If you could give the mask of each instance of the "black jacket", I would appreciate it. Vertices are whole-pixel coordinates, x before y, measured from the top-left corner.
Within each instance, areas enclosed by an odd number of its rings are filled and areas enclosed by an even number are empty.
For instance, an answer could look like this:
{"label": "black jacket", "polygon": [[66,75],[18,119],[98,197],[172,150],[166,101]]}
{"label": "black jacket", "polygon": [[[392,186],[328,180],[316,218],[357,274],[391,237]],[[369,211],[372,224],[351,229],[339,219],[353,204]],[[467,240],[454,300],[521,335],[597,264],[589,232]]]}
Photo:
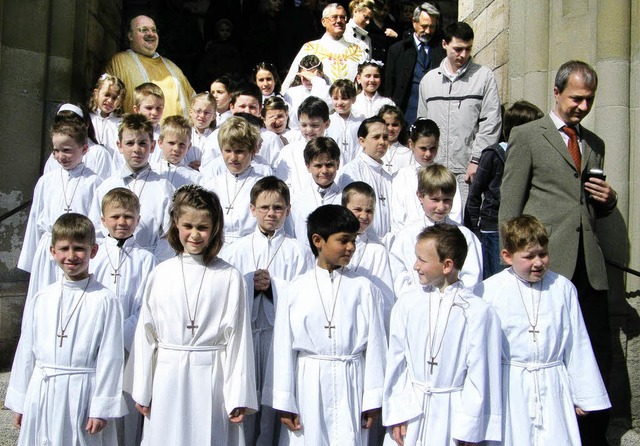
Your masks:
{"label": "black jacket", "polygon": [[478,167],[473,181],[469,189],[465,213],[469,223],[470,229],[476,233],[480,230],[489,231],[498,231],[498,215],[501,197],[500,192],[506,156],[506,152],[498,143],[483,150],[478,163]]}

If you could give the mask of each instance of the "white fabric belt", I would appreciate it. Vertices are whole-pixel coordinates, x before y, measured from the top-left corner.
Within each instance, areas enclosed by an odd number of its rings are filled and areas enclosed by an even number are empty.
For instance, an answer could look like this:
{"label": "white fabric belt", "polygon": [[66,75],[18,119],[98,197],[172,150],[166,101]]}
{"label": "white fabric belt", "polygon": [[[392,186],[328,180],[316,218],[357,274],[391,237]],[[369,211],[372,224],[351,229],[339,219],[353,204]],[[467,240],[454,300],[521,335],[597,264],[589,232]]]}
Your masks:
{"label": "white fabric belt", "polygon": [[359,359],[363,357],[362,353],[357,354],[353,355],[335,356],[326,355],[310,354],[302,352],[297,356],[304,358],[309,358],[324,361],[329,361],[350,362]]}
{"label": "white fabric belt", "polygon": [[449,387],[444,387],[440,388],[436,387],[431,387],[427,384],[423,382],[417,381],[412,381],[413,386],[418,390],[423,393],[427,395],[436,394],[442,394],[458,392],[463,390],[463,386]]}
{"label": "white fabric belt", "polygon": [[89,374],[95,373],[96,369],[94,368],[89,368],[75,367],[46,364],[37,361],[36,366],[40,371],[42,375],[45,382],[50,378],[58,376],[66,375]]}
{"label": "white fabric belt", "polygon": [[200,352],[214,351],[223,350],[226,348],[226,344],[216,345],[201,345],[193,346],[189,345],[169,344],[161,342],[158,342],[158,348],[166,350],[177,351]]}
{"label": "white fabric belt", "polygon": [[525,369],[530,372],[538,371],[543,369],[555,367],[563,365],[563,361],[556,361],[545,363],[531,363],[515,361],[502,361],[502,364]]}

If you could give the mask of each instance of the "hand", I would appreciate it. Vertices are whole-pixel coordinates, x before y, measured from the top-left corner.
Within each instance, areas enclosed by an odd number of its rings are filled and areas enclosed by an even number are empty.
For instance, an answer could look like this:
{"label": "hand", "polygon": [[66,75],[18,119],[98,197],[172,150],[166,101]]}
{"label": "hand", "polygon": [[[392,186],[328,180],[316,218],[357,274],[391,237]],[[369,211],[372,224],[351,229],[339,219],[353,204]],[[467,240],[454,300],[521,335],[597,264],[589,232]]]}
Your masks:
{"label": "hand", "polygon": [[372,427],[374,419],[378,417],[381,412],[380,408],[376,409],[373,409],[362,413],[362,428],[365,429],[369,429]]}
{"label": "hand", "polygon": [[584,185],[585,189],[590,195],[591,199],[599,203],[609,205],[614,203],[617,198],[617,194],[606,181],[598,178],[591,177]]}
{"label": "hand", "polygon": [[388,37],[393,38],[397,38],[398,36],[397,32],[390,28],[386,28],[385,31],[385,36]]}
{"label": "hand", "polygon": [[198,170],[198,172],[201,165],[201,161],[199,160],[195,160],[190,163],[189,162],[189,167],[190,167],[195,170]]}
{"label": "hand", "polygon": [[95,434],[102,431],[106,427],[107,423],[108,422],[104,419],[98,418],[89,418],[85,428],[86,431],[91,435]]}
{"label": "hand", "polygon": [[22,414],[18,413],[14,413],[13,420],[13,425],[19,429],[21,428],[22,418]]}
{"label": "hand", "polygon": [[406,423],[403,423],[392,426],[392,436],[393,438],[399,446],[403,446],[404,444],[404,439],[406,436]]}
{"label": "hand", "polygon": [[240,423],[244,420],[244,417],[246,412],[246,408],[242,407],[241,408],[237,408],[233,409],[231,413],[229,414],[229,418],[230,422],[235,424]]}
{"label": "hand", "polygon": [[305,70],[301,70],[296,74],[302,79],[300,80],[305,79],[309,81],[310,82],[316,77],[322,77],[322,73],[318,72],[318,75],[314,72]]}
{"label": "hand", "polygon": [[578,416],[583,417],[587,415],[588,415],[589,412],[582,409],[576,406],[575,407],[575,411]]}
{"label": "hand", "polygon": [[280,413],[280,419],[283,424],[291,431],[299,431],[302,427],[300,423],[298,414],[282,411]]}
{"label": "hand", "polygon": [[475,174],[478,168],[478,164],[474,163],[469,163],[467,169],[465,176],[465,183],[470,184],[471,184],[475,176]]}
{"label": "hand", "polygon": [[254,289],[259,292],[268,290],[271,285],[269,271],[265,269],[260,269],[255,271],[254,276]]}
{"label": "hand", "polygon": [[150,415],[150,406],[143,406],[137,403],[135,403],[135,406],[139,413],[148,418]]}

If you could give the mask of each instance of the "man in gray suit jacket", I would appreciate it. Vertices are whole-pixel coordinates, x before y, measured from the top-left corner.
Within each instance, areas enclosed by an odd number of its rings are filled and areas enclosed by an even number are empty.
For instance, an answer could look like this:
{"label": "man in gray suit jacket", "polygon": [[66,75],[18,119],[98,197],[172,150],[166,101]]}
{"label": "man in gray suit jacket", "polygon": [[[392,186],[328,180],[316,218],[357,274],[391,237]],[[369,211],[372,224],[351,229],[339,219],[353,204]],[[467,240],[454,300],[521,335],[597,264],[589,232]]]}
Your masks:
{"label": "man in gray suit jacket", "polygon": [[[543,222],[549,233],[549,257],[555,271],[571,279],[578,291],[579,301],[600,371],[606,384],[611,362],[611,342],[608,315],[607,291],[608,285],[604,259],[596,234],[596,219],[610,214],[616,206],[617,194],[606,181],[589,175],[591,169],[602,169],[605,151],[604,142],[596,135],[579,124],[592,108],[597,86],[597,74],[588,64],[578,61],[568,61],[559,68],[554,85],[555,107],[548,116],[513,129],[510,137],[501,190],[502,201],[499,212],[500,224],[511,217],[527,214],[534,215]],[[583,445],[607,445],[605,434],[608,422],[608,411],[592,413],[579,419]],[[580,154],[571,154],[571,139],[576,137],[567,135],[573,129],[577,134],[576,151],[580,147]]]}

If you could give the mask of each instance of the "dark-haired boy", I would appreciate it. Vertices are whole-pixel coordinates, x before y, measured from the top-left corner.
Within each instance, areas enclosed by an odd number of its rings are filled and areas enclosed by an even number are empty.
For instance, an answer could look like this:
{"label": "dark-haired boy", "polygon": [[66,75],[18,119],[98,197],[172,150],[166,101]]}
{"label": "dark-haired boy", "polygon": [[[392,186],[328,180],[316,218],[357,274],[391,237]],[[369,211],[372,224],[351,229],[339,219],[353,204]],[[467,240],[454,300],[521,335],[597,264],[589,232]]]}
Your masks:
{"label": "dark-haired boy", "polygon": [[274,376],[273,407],[281,411],[281,419],[286,427],[281,430],[281,439],[318,444],[366,444],[367,430],[380,410],[386,346],[385,332],[382,317],[382,297],[379,290],[368,280],[344,268],[348,265],[355,249],[355,241],[359,225],[358,221],[348,209],[337,205],[324,205],[309,214],[307,232],[311,247],[317,258],[316,267],[293,281],[278,304],[274,334],[274,358],[278,358],[278,368]]}

